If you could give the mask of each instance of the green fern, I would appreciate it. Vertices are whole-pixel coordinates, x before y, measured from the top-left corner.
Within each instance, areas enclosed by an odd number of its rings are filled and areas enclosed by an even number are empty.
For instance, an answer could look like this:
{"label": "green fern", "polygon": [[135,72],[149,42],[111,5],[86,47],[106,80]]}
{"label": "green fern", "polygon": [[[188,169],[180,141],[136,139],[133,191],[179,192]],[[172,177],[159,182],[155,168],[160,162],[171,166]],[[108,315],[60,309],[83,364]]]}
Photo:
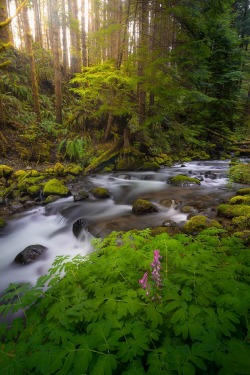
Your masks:
{"label": "green fern", "polygon": [[[48,274],[40,278],[35,287],[11,285],[5,293],[1,308],[2,313],[21,308],[25,313],[25,322],[21,319],[15,319],[6,334],[6,326],[2,325],[1,332],[6,338],[0,356],[1,368],[5,375],[20,373],[53,374],[155,374],[247,374],[249,369],[249,338],[248,328],[250,296],[249,286],[250,274],[250,249],[246,248],[239,239],[232,237],[225,237],[222,231],[214,228],[203,231],[195,238],[182,234],[173,237],[163,234],[151,238],[149,230],[113,233],[103,240],[96,240],[92,243],[96,251],[84,257],[79,255],[71,260],[68,256],[57,258]],[[161,270],[162,286],[157,291],[159,298],[154,298],[154,288],[147,294],[138,281],[145,271],[150,272],[154,249],[159,249],[161,256]]]}

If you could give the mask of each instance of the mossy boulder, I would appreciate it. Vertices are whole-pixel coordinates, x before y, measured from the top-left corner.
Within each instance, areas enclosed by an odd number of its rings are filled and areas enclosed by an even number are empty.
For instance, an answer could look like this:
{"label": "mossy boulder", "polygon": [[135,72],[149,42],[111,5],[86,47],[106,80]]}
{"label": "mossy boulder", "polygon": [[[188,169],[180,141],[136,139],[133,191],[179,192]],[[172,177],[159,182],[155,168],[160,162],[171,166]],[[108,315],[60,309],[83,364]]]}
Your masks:
{"label": "mossy boulder", "polygon": [[44,203],[47,204],[52,203],[61,198],[61,196],[57,195],[51,195],[47,196]]}
{"label": "mossy boulder", "polygon": [[0,165],[0,177],[8,177],[12,174],[14,170],[13,168],[6,165]]}
{"label": "mossy boulder", "polygon": [[236,165],[231,167],[229,171],[229,176],[234,182],[239,183],[246,184],[250,184],[250,163],[246,164],[236,164]]}
{"label": "mossy boulder", "polygon": [[47,197],[50,195],[58,195],[62,197],[63,196],[68,196],[69,194],[69,190],[62,182],[57,179],[50,179],[45,185],[43,189],[43,194],[46,198]]}
{"label": "mossy boulder", "polygon": [[27,191],[28,195],[33,198],[38,197],[40,193],[41,189],[41,185],[34,185],[29,187],[28,186]]}
{"label": "mossy boulder", "polygon": [[250,195],[250,187],[248,188],[242,188],[238,190],[237,189],[236,195]]}
{"label": "mossy boulder", "polygon": [[6,226],[6,222],[1,216],[0,218],[0,228],[4,228]]}
{"label": "mossy boulder", "polygon": [[147,161],[149,162],[145,162],[143,165],[142,169],[145,170],[155,171],[159,169],[160,167],[160,166],[157,162],[153,161]]}
{"label": "mossy boulder", "polygon": [[69,164],[67,167],[66,171],[68,171],[66,172],[73,175],[77,175],[80,174],[83,170],[84,169],[80,166],[75,164]]}
{"label": "mossy boulder", "polygon": [[243,230],[246,229],[250,229],[250,214],[249,214],[245,216],[241,216],[235,217],[232,219],[232,224],[238,228]]}
{"label": "mossy boulder", "polygon": [[80,191],[76,194],[73,195],[74,200],[75,202],[83,200],[87,200],[85,199],[89,198],[89,196],[88,192],[84,191],[86,190],[82,190]]}
{"label": "mossy boulder", "polygon": [[97,188],[92,188],[90,191],[90,192],[95,198],[102,199],[110,198],[110,194],[111,195],[109,191],[108,190],[108,189],[100,187],[95,187]]}
{"label": "mossy boulder", "polygon": [[13,173],[13,177],[19,179],[25,176],[26,176],[27,172],[23,170],[17,170],[17,171]]}
{"label": "mossy boulder", "polygon": [[134,170],[142,167],[143,161],[139,158],[134,157],[128,158],[128,157],[126,158],[119,158],[118,162],[116,164],[116,170]]}
{"label": "mossy boulder", "polygon": [[233,197],[232,197],[229,202],[229,204],[233,204],[233,205],[237,204],[241,204],[250,205],[250,194],[249,196],[247,195],[239,196],[241,195],[237,195]]}
{"label": "mossy boulder", "polygon": [[183,227],[183,231],[188,234],[195,234],[200,232],[205,229],[212,227],[214,227],[222,229],[222,225],[217,221],[212,219],[207,218],[206,216],[200,215],[195,215],[197,216],[193,216],[190,220],[185,223]]}
{"label": "mossy boulder", "polygon": [[232,205],[228,204],[223,204],[217,207],[217,215],[229,218],[231,218],[239,216],[245,216],[250,214],[250,207],[249,205],[239,204]]}
{"label": "mossy boulder", "polygon": [[177,186],[194,186],[199,185],[201,184],[199,180],[196,178],[189,177],[185,175],[180,174],[169,178],[167,182],[172,185]]}
{"label": "mossy boulder", "polygon": [[156,206],[152,203],[146,200],[142,199],[137,199],[133,204],[132,208],[132,212],[135,214],[139,215],[151,213],[158,212],[158,210]]}
{"label": "mossy boulder", "polygon": [[42,174],[36,170],[31,169],[30,171],[26,172],[26,176],[27,178],[30,177],[38,177]]}

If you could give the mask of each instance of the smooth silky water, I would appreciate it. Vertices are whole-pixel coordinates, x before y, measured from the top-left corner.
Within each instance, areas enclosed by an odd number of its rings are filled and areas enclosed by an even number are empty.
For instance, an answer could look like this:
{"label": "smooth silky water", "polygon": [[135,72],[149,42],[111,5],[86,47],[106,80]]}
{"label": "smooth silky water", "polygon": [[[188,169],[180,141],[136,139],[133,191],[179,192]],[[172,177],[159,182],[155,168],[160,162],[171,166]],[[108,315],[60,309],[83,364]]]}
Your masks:
{"label": "smooth silky water", "polygon": [[[35,283],[38,277],[46,273],[51,266],[56,256],[65,255],[76,256],[77,254],[86,255],[92,250],[91,241],[92,236],[86,228],[77,239],[72,232],[73,223],[78,219],[85,218],[87,227],[94,229],[94,232],[102,236],[107,234],[114,230],[127,230],[136,228],[141,229],[161,225],[165,220],[172,219],[180,226],[187,220],[187,215],[174,208],[174,202],[182,202],[198,209],[199,213],[203,213],[209,216],[216,216],[215,207],[219,204],[228,200],[235,192],[238,186],[228,189],[228,180],[226,176],[229,166],[228,161],[202,161],[185,163],[185,167],[179,165],[168,168],[163,168],[156,172],[125,172],[105,174],[99,174],[82,178],[82,182],[91,186],[106,187],[111,193],[111,199],[97,200],[92,197],[85,201],[75,202],[72,197],[59,200],[46,206],[37,207],[31,210],[21,213],[8,222],[7,228],[0,237],[0,291],[4,289],[11,283],[15,282],[19,283],[26,282]],[[22,265],[14,264],[13,261],[18,253],[28,246],[38,244],[48,247],[48,249],[40,259],[29,265]],[[177,187],[167,184],[168,178],[181,173],[189,175],[193,177],[202,175],[203,179],[200,186],[190,187]],[[132,215],[132,207],[133,201],[138,198],[148,199],[158,207],[159,212],[146,215]],[[173,203],[172,207],[165,207],[159,203],[163,199],[171,199]],[[203,177],[207,170],[217,174],[217,179]]]}

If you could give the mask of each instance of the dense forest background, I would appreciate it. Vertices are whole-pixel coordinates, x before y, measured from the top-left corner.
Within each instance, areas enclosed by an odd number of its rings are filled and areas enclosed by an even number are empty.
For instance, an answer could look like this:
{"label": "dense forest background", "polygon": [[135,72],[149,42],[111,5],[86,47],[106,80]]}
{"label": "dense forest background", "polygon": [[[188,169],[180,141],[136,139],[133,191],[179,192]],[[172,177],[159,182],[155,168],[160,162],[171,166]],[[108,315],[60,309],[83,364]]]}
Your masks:
{"label": "dense forest background", "polygon": [[48,162],[59,160],[84,161],[84,165],[94,167],[103,162],[109,163],[107,167],[116,169],[138,168],[138,160],[146,160],[151,167],[167,161],[166,154],[171,159],[227,157],[233,152],[241,156],[249,153],[250,78],[248,49],[250,32],[249,1],[215,0],[204,1],[192,0],[161,1],[157,0],[34,0],[28,1],[0,0],[0,149],[3,158],[14,158],[29,162]]}

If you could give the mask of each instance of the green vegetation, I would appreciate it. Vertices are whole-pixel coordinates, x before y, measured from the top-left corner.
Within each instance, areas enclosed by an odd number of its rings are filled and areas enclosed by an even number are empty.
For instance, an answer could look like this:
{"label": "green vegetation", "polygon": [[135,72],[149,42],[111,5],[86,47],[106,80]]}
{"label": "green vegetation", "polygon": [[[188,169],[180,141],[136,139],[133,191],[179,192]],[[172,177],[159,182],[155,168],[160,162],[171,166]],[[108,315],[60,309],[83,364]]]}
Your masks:
{"label": "green vegetation", "polygon": [[236,165],[231,167],[230,170],[229,176],[234,182],[246,184],[250,184],[250,165],[249,163],[247,164],[236,164]]}
{"label": "green vegetation", "polygon": [[43,189],[43,193],[45,197],[52,195],[67,196],[69,193],[69,189],[65,186],[63,184],[60,180],[54,178],[54,179],[49,180],[45,185]]}
{"label": "green vegetation", "polygon": [[[249,370],[249,309],[250,297],[249,288],[250,252],[237,237],[224,237],[223,229],[211,228],[203,231],[194,238],[181,234],[171,237],[164,233],[152,238],[149,229],[141,232],[114,233],[102,241],[95,241],[95,252],[85,257],[78,256],[70,260],[66,257],[58,257],[49,273],[39,279],[36,286],[32,288],[25,284],[10,286],[4,295],[0,309],[2,313],[23,310],[24,318],[16,318],[6,332],[6,325],[1,323],[1,332],[5,337],[1,349],[1,369],[5,375],[24,373],[49,374],[135,374],[226,374],[230,375],[247,374]],[[48,282],[48,288],[45,292],[42,286]],[[158,273],[153,272],[157,267]]]}
{"label": "green vegetation", "polygon": [[92,188],[90,191],[91,195],[92,193],[94,197],[103,199],[108,198],[110,197],[110,193],[107,188],[95,187],[97,188]]}
{"label": "green vegetation", "polygon": [[216,220],[212,220],[204,216],[200,215],[193,216],[190,220],[185,223],[183,229],[185,233],[190,234],[196,234],[207,228],[213,227],[216,228],[221,228],[222,230],[222,225],[217,221]]}
{"label": "green vegetation", "polygon": [[176,186],[187,186],[200,185],[200,181],[198,179],[186,176],[187,175],[177,175],[170,178],[169,177],[168,183],[169,183]]}

